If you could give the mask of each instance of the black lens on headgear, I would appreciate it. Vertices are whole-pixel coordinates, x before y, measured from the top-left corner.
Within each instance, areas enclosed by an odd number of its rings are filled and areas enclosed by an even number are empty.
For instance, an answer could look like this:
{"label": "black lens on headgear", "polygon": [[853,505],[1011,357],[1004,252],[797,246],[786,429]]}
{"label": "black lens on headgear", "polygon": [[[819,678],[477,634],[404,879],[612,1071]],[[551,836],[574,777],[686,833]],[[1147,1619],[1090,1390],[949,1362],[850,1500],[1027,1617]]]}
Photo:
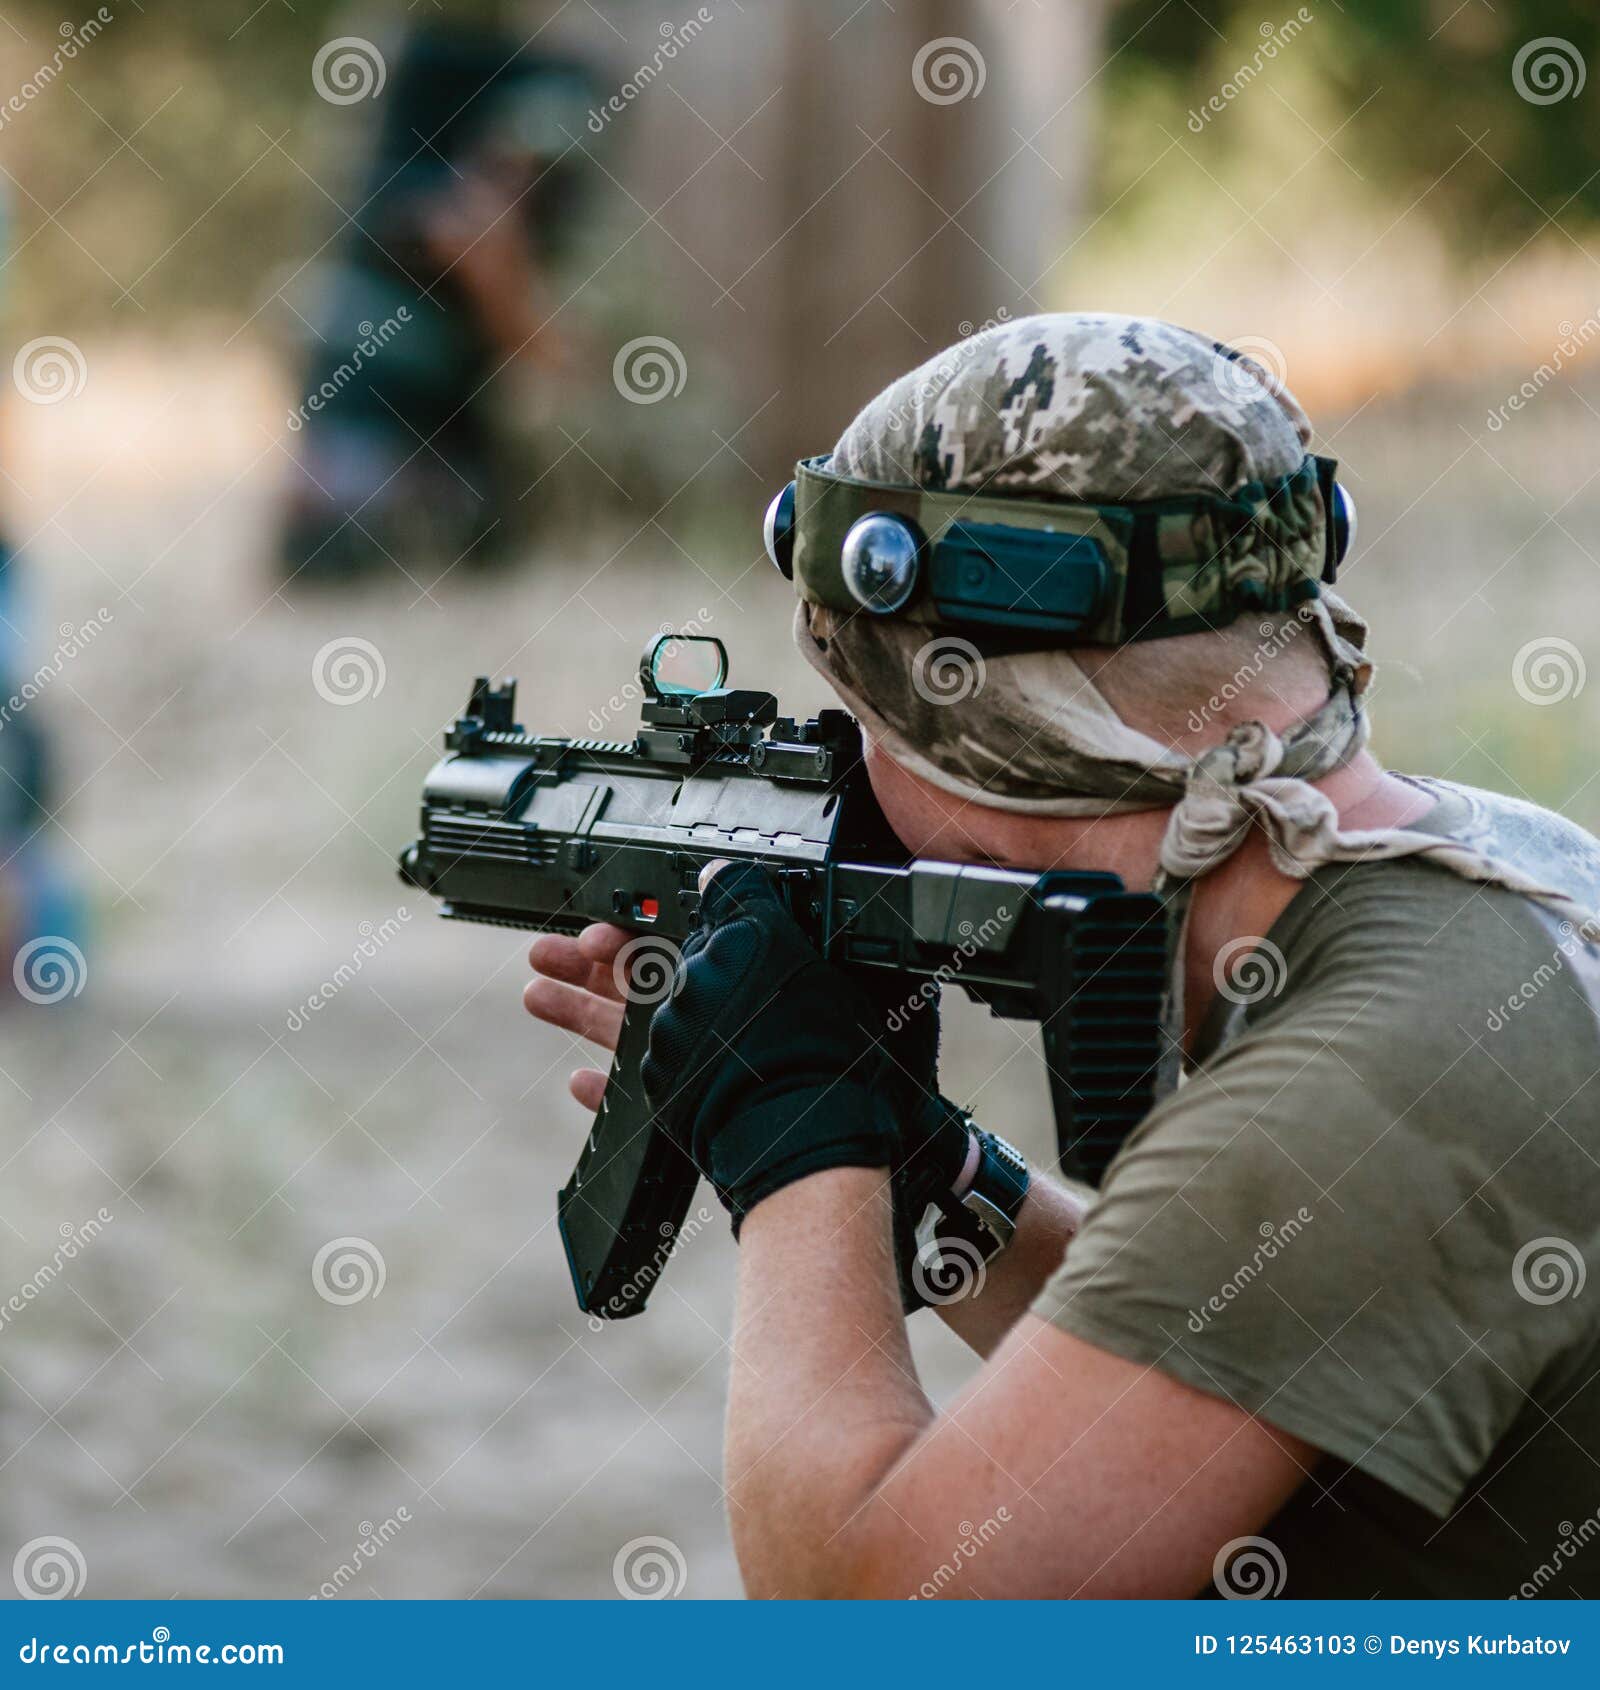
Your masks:
{"label": "black lens on headgear", "polygon": [[1348,554],[1356,532],[1356,514],[1353,500],[1337,479],[1337,461],[1330,458],[1316,457],[1314,461],[1326,519],[1326,547],[1321,579],[1325,584],[1334,584],[1338,570]]}
{"label": "black lens on headgear", "polygon": [[860,517],[845,534],[840,556],[842,579],[847,590],[863,609],[874,615],[892,614],[905,606],[915,590],[920,570],[923,537],[912,521],[895,513],[877,512]]}
{"label": "black lens on headgear", "polygon": [[1336,483],[1334,490],[1334,506],[1332,517],[1335,565],[1343,565],[1354,543],[1357,531],[1357,515],[1354,500],[1342,483]]}
{"label": "black lens on headgear", "polygon": [[796,484],[792,479],[770,502],[764,517],[763,531],[766,550],[769,558],[785,579],[793,580],[794,517],[796,494]]}

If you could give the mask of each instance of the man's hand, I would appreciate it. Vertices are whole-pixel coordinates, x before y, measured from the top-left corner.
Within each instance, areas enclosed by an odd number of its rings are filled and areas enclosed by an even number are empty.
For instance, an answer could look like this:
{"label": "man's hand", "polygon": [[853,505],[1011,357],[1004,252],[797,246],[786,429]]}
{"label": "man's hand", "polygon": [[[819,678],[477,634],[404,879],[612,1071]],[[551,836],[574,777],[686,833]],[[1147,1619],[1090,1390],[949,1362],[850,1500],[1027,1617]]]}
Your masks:
{"label": "man's hand", "polygon": [[855,978],[823,961],[785,908],[771,876],[756,864],[718,865],[703,885],[698,924],[683,949],[678,982],[654,1014],[641,1078],[658,1126],[687,1152],[739,1224],[750,1209],[782,1187],[816,1172],[839,1167],[887,1168],[895,1161],[903,1087],[885,1045],[874,1004]]}
{"label": "man's hand", "polygon": [[[829,969],[829,981],[843,991],[866,993],[872,1005],[860,1008],[852,1036],[872,1030],[885,1060],[880,1075],[893,1096],[897,1137],[893,1201],[894,1257],[906,1310],[922,1302],[912,1270],[917,1223],[934,1194],[951,1190],[967,1162],[967,1134],[950,1128],[951,1107],[938,1096],[939,1004],[919,994],[909,1009],[906,978],[895,973],[866,971],[851,976]],[[937,1304],[939,1316],[980,1353],[990,1353],[1056,1267],[1082,1214],[1082,1199],[1045,1180],[1035,1178],[1010,1247],[989,1266],[978,1294]],[[617,925],[596,923],[577,936],[542,935],[534,941],[528,957],[536,975],[523,991],[525,1007],[537,1018],[612,1051],[618,1039],[626,995],[617,960],[633,935]],[[608,1075],[596,1067],[581,1067],[570,1075],[569,1090],[590,1113],[599,1109]],[[728,865],[719,860],[702,872],[701,891]],[[737,1013],[746,1015],[754,1003],[743,1003]]]}
{"label": "man's hand", "polygon": [[[930,1201],[946,1201],[972,1158],[972,1134],[965,1117],[937,1092],[938,1011],[925,999],[906,1014],[901,976],[840,970],[824,962],[788,913],[770,874],[756,865],[717,861],[700,875],[701,918],[683,949],[676,985],[653,1017],[642,1080],[656,1120],[709,1179],[740,1229],[745,1212],[775,1191],[812,1173],[845,1166],[893,1170],[895,1257],[907,1310],[923,1302],[913,1270],[917,1222]],[[544,936],[529,951],[537,975],[524,992],[525,1006],[537,1017],[615,1048],[628,986],[619,969],[629,936],[619,927],[596,924],[574,939]],[[586,1067],[570,1077],[574,1097],[597,1109],[608,1078]]]}
{"label": "man's hand", "polygon": [[[550,934],[539,936],[530,947],[529,960],[536,974],[523,991],[524,1006],[533,1017],[595,1043],[608,1053],[616,1049],[626,1000],[616,977],[617,956],[632,935],[614,924],[596,923],[574,938]],[[585,1065],[569,1075],[569,1090],[578,1103],[591,1112],[598,1110],[608,1077],[605,1071]]]}

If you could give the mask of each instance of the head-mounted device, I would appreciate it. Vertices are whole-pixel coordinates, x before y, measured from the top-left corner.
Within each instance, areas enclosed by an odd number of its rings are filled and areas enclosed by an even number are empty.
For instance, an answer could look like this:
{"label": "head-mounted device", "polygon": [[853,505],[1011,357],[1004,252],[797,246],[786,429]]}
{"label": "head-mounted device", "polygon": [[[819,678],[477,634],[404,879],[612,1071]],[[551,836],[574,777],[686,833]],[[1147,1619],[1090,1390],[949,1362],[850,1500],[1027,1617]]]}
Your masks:
{"label": "head-mounted device", "polygon": [[827,457],[800,461],[793,481],[770,502],[764,526],[767,555],[805,600],[848,614],[905,615],[930,625],[973,629],[1016,649],[1079,644],[1117,645],[1136,640],[1216,629],[1243,613],[1288,610],[1333,582],[1355,536],[1355,505],[1337,480],[1335,460],[1308,455],[1290,476],[1247,484],[1228,496],[1206,494],[1122,504],[1073,504],[873,483],[835,474]]}

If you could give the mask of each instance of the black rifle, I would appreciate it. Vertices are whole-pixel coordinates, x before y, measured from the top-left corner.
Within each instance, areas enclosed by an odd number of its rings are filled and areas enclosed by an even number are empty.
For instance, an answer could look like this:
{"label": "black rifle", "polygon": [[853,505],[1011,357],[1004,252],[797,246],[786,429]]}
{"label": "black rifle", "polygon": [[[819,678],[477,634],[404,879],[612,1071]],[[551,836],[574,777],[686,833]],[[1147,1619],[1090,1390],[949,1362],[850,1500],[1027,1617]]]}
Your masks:
{"label": "black rifle", "polygon": [[[787,906],[825,958],[847,966],[897,970],[906,976],[905,1017],[920,1013],[938,983],[956,983],[998,1015],[1041,1023],[1063,1171],[1092,1183],[1151,1103],[1161,1049],[1160,1015],[1166,964],[1166,927],[1158,898],[1126,891],[1113,873],[1019,871],[909,858],[890,831],[866,779],[856,722],[838,709],[804,722],[779,717],[771,693],[725,688],[726,655],[719,641],[667,634],[650,643],[641,664],[642,728],[633,742],[530,736],[514,720],[515,682],[478,681],[424,787],[420,838],[401,855],[400,878],[440,898],[449,917],[570,935],[599,920],[630,929],[617,976],[628,1000],[604,1098],[573,1175],[558,1197],[558,1219],[580,1308],[608,1319],[639,1313],[673,1246],[699,1177],[687,1158],[653,1127],[639,1078],[653,1006],[670,991],[678,950],[697,916],[699,871],[716,858],[754,860],[775,869]],[[717,672],[701,690],[664,679],[692,643],[715,649]]]}

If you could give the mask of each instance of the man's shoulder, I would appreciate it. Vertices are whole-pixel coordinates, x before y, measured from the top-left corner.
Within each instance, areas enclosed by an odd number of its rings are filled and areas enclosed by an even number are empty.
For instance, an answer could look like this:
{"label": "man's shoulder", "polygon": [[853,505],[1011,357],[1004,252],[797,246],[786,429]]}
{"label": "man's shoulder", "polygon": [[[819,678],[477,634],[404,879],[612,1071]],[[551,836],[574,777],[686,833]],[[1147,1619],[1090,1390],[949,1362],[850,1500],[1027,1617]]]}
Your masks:
{"label": "man's shoulder", "polygon": [[1573,923],[1515,891],[1466,879],[1415,857],[1319,871],[1262,943],[1252,981],[1269,983],[1235,1004],[1219,978],[1220,1015],[1195,1097],[1214,1084],[1241,1104],[1283,1119],[1284,1132],[1332,1141],[1341,1122],[1359,1140],[1372,1122],[1406,1118],[1417,1131],[1437,1127],[1458,1142],[1498,1134],[1521,1117],[1540,1118],[1577,1098],[1593,1102],[1592,1078],[1600,1071],[1600,953]]}
{"label": "man's shoulder", "polygon": [[1465,842],[1541,883],[1553,886],[1600,911],[1600,839],[1572,820],[1528,799],[1432,777],[1400,776],[1402,780],[1434,799],[1435,809],[1415,824],[1419,831],[1439,833]]}
{"label": "man's shoulder", "polygon": [[1282,956],[1283,1008],[1304,1009],[1324,993],[1363,984],[1384,1013],[1407,1024],[1431,1024],[1450,1016],[1481,1021],[1524,981],[1560,972],[1569,990],[1561,1002],[1566,1012],[1593,1017],[1600,1002],[1600,951],[1592,932],[1560,912],[1502,884],[1471,880],[1421,856],[1329,867],[1314,874],[1267,938]]}

